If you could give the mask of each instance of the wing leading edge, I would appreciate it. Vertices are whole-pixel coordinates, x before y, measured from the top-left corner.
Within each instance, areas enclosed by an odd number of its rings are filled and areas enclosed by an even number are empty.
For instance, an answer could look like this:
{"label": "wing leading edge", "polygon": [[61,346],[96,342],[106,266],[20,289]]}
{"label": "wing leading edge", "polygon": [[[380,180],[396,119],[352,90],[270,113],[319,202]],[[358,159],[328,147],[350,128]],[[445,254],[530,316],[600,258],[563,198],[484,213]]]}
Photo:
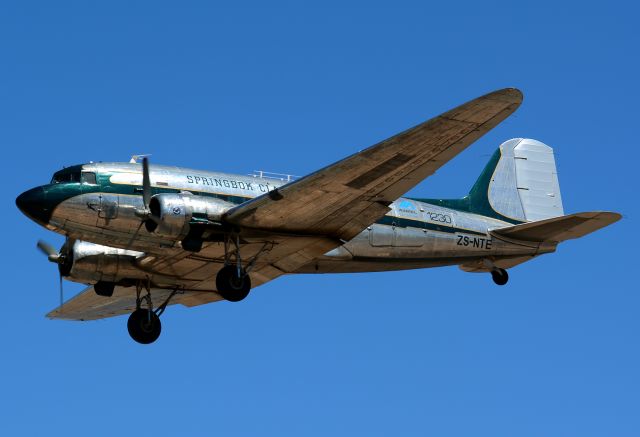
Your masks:
{"label": "wing leading edge", "polygon": [[513,88],[507,88],[482,96],[322,169],[303,178],[243,204],[229,211],[225,218],[228,222],[238,226],[275,232],[323,235],[345,240],[350,239],[388,212],[388,205],[434,172],[515,111],[522,102],[522,92]]}

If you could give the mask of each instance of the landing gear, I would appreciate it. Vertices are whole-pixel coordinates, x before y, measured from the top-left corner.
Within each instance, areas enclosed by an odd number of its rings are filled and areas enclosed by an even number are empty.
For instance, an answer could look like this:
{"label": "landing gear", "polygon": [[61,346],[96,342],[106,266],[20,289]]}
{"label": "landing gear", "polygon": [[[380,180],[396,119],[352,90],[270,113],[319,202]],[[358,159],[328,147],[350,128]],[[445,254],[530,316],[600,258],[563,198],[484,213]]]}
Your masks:
{"label": "landing gear", "polygon": [[[251,289],[251,280],[248,273],[253,267],[257,259],[263,252],[268,251],[267,247],[274,244],[265,242],[263,246],[243,268],[242,260],[240,254],[240,237],[238,233],[226,235],[224,243],[225,259],[224,266],[218,273],[216,277],[216,288],[218,293],[226,300],[233,302],[237,302],[242,300],[247,297]],[[235,250],[231,251],[230,247],[231,243],[235,246]],[[232,261],[232,254],[234,259]]]}
{"label": "landing gear", "polygon": [[[154,310],[151,298],[150,281],[145,284],[147,294],[141,297],[141,292],[143,287],[142,280],[136,285],[136,310],[130,315],[127,323],[127,327],[129,334],[133,340],[141,344],[151,344],[159,338],[161,331],[161,326],[160,315],[163,313],[172,297],[179,291],[175,288],[161,306]],[[146,301],[147,308],[142,308],[142,300]]]}
{"label": "landing gear", "polygon": [[237,302],[242,300],[247,297],[251,289],[251,280],[248,274],[242,269],[239,270],[236,266],[230,265],[225,265],[218,273],[216,277],[216,286],[219,294],[226,300],[233,302]]}
{"label": "landing gear", "polygon": [[507,272],[505,269],[499,268],[495,268],[495,269],[491,271],[492,278],[495,284],[500,285],[505,285],[508,281],[509,277]]}
{"label": "landing gear", "polygon": [[150,344],[157,340],[161,332],[161,324],[159,316],[154,311],[146,309],[136,309],[130,316],[127,323],[128,332],[133,340],[141,344]]}

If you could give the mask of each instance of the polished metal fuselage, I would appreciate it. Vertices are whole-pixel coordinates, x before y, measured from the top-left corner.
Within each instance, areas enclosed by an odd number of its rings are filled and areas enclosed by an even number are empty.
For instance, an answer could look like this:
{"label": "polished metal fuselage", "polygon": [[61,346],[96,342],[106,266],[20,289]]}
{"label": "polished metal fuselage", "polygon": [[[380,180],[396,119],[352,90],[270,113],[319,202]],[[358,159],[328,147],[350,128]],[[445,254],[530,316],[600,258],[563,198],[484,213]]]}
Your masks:
{"label": "polished metal fuselage", "polygon": [[[481,262],[504,257],[532,256],[553,251],[556,247],[507,241],[490,236],[489,230],[508,226],[512,224],[492,218],[460,211],[402,197],[392,204],[387,215],[377,222],[372,224],[351,240],[298,270],[298,273],[356,272],[397,270]],[[86,245],[78,248],[85,256],[76,260],[78,266],[69,279],[81,282],[114,281],[149,277],[153,273],[157,282],[185,285],[180,279],[188,273],[159,271],[139,260],[165,256],[174,252],[177,260],[183,251],[179,241],[147,232],[137,212],[143,208],[141,165],[129,163],[93,163],[82,166],[82,171],[96,173],[98,184],[77,183],[75,194],[63,200],[56,205],[46,226],[73,239],[108,247],[92,248]],[[284,180],[221,173],[154,165],[149,172],[154,193],[173,192],[189,192],[195,195],[212,196],[237,204],[268,192],[288,182]],[[212,261],[224,259],[223,247],[219,244],[205,245],[203,253],[191,255]],[[269,236],[250,237],[248,243],[260,243],[271,240]]]}

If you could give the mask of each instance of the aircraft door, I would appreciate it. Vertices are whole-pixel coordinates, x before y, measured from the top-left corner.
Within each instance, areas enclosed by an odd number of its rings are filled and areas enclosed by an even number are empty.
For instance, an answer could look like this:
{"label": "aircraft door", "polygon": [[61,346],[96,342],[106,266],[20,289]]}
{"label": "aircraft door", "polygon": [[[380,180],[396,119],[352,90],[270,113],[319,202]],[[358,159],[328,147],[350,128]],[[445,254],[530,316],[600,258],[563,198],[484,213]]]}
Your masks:
{"label": "aircraft door", "polygon": [[392,246],[394,241],[394,230],[395,226],[384,225],[378,224],[373,224],[369,233],[370,241],[371,246],[377,247],[386,246]]}
{"label": "aircraft door", "polygon": [[425,240],[425,228],[407,227],[399,227],[395,229],[395,246],[400,247],[420,247],[424,244]]}
{"label": "aircraft door", "polygon": [[[89,208],[98,212],[98,218],[107,221],[117,218],[119,205],[119,196],[116,194],[100,194],[95,197],[93,197],[89,203]],[[83,192],[90,193],[95,193],[96,186],[98,185],[96,173],[91,171],[82,171],[81,178]]]}
{"label": "aircraft door", "polygon": [[83,193],[82,202],[87,205],[88,209],[83,211],[86,220],[94,225],[99,225],[99,216],[101,208],[101,200],[96,192],[97,184],[97,174],[92,171],[82,171],[79,176],[79,180],[81,184],[81,192]]}

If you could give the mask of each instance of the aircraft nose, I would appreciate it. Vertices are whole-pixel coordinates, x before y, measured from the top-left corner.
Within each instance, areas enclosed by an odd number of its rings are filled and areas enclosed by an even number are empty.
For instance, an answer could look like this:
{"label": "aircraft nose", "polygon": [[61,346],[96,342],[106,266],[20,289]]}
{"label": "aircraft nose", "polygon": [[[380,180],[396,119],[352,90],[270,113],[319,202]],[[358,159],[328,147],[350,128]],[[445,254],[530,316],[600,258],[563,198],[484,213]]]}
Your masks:
{"label": "aircraft nose", "polygon": [[45,190],[41,187],[37,187],[20,194],[16,199],[16,205],[25,215],[38,223],[45,225],[48,223],[51,216],[51,211],[45,201]]}

